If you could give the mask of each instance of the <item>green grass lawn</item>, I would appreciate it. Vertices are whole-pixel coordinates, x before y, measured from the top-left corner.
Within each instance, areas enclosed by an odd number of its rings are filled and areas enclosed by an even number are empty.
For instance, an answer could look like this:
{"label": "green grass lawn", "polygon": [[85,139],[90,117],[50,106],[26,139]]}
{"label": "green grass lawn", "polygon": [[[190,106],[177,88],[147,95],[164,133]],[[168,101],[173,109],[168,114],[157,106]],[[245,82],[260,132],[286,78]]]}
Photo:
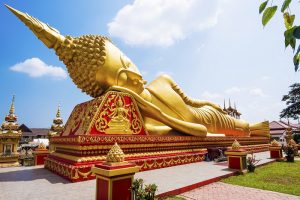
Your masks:
{"label": "green grass lawn", "polygon": [[264,166],[258,167],[256,168],[254,173],[246,173],[245,175],[233,176],[222,180],[222,182],[237,185],[255,188],[266,190],[268,190],[300,196],[300,161],[295,161],[294,163],[282,162],[276,162],[268,164]]}

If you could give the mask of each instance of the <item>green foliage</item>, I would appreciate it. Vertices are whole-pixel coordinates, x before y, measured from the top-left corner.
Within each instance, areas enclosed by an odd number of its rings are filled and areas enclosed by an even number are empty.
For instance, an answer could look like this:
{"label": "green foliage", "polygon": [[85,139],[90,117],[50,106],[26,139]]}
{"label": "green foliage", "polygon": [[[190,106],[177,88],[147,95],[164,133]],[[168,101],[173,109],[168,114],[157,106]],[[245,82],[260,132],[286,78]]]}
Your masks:
{"label": "green foliage", "polygon": [[[289,7],[292,0],[284,0],[281,6],[281,12],[285,14],[283,14],[284,23],[286,30],[284,33],[284,37],[285,47],[286,47],[290,46],[293,50],[294,51],[296,47],[296,39],[300,39],[300,26],[295,26],[294,23],[295,19],[295,15],[291,13]],[[271,6],[267,8],[266,7],[269,1],[265,1],[260,4],[259,9],[259,11],[260,15],[263,11],[262,22],[263,26],[265,26],[270,20],[273,17],[277,10],[277,5],[272,5],[273,1],[271,2]],[[298,51],[297,51],[293,58],[294,68],[295,66],[295,71],[299,71],[300,52]],[[298,49],[300,48],[299,44]]]}
{"label": "green foliage", "polygon": [[265,9],[263,13],[262,22],[263,26],[265,26],[270,20],[274,15],[275,14],[277,10],[277,6],[271,6],[273,7],[269,7]]}
{"label": "green foliage", "polygon": [[298,144],[300,143],[300,133],[295,133],[293,136],[294,141]]}
{"label": "green foliage", "polygon": [[285,11],[291,2],[291,0],[285,0],[282,5],[281,10],[282,13]]}
{"label": "green foliage", "polygon": [[155,193],[157,190],[157,185],[153,184],[149,184],[144,187],[144,183],[143,179],[135,179],[132,184],[131,189],[131,190],[133,194],[133,199],[136,200],[154,200],[155,194]]}
{"label": "green foliage", "polygon": [[159,200],[187,200],[185,198],[177,196],[169,196],[171,197],[159,198]]}
{"label": "green foliage", "polygon": [[[289,94],[283,96],[282,101],[285,101],[287,106],[286,108],[281,111],[280,117],[283,118],[289,118],[298,119],[300,115],[300,83],[295,83],[290,86],[291,90],[287,93]],[[299,51],[300,51],[299,47],[298,50]]]}
{"label": "green foliage", "polygon": [[297,71],[299,67],[300,57],[300,44],[298,48],[298,49],[295,55],[294,56],[293,60],[295,68],[295,71]]}
{"label": "green foliage", "polygon": [[293,36],[297,39],[300,39],[300,26],[296,26],[293,32]]}
{"label": "green foliage", "polygon": [[259,14],[261,14],[264,10],[265,9],[268,2],[268,0],[262,3],[261,4],[259,7]]}
{"label": "green foliage", "polygon": [[293,35],[293,33],[296,27],[293,27],[289,29],[284,32],[285,39],[286,43],[285,41],[286,48],[289,44],[291,46],[293,50],[295,49],[296,41],[296,40]]}
{"label": "green foliage", "polygon": [[268,190],[300,196],[300,192],[299,188],[300,184],[300,161],[295,161],[294,163],[282,162],[275,162],[264,166],[258,167],[254,173],[248,173],[244,175],[234,176],[222,180],[222,182],[237,185],[256,188],[261,189]]}
{"label": "green foliage", "polygon": [[284,22],[286,29],[291,29],[293,25],[295,17],[295,15],[289,15],[289,13],[287,12],[283,14],[284,18]]}

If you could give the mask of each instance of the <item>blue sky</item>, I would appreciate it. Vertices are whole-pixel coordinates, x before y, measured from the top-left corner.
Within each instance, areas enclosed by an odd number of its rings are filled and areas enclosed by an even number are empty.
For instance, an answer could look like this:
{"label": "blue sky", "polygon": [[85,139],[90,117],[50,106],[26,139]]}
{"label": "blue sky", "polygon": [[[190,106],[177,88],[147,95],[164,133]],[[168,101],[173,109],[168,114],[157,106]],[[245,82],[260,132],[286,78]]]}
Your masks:
{"label": "blue sky", "polygon": [[[278,13],[264,29],[261,24],[261,17],[258,13],[259,0],[217,0],[213,1],[197,0],[169,0],[101,1],[97,0],[87,1],[64,1],[52,0],[38,1],[28,0],[24,1],[1,0],[0,11],[0,53],[0,89],[1,93],[0,104],[0,116],[2,120],[8,111],[12,95],[16,95],[16,113],[19,118],[19,124],[24,123],[30,127],[49,127],[56,112],[57,104],[61,103],[62,117],[66,121],[74,106],[79,103],[89,100],[89,96],[81,92],[64,73],[61,69],[66,70],[64,64],[58,60],[53,50],[50,50],[41,42],[11,13],[4,7],[4,3],[33,16],[57,29],[64,35],[80,36],[86,34],[99,34],[109,36],[114,42],[139,68],[145,79],[149,82],[162,72],[171,75],[187,94],[195,98],[210,100],[223,106],[223,101],[231,98],[231,103],[235,102],[244,119],[250,122],[255,122],[263,120],[279,120],[278,116],[284,105],[281,101],[282,95],[288,92],[288,86],[299,80],[299,73],[294,73],[292,61],[292,50],[284,48],[282,15]],[[24,66],[29,67],[26,73],[20,71],[24,70]],[[292,12],[299,13],[299,9]],[[37,69],[43,69],[42,73]]]}

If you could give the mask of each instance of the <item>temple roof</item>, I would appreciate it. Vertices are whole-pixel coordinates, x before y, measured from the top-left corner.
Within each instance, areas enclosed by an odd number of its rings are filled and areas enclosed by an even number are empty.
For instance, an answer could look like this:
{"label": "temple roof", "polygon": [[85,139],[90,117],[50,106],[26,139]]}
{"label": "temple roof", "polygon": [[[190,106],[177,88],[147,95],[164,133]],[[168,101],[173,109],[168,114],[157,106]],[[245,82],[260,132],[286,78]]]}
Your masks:
{"label": "temple roof", "polygon": [[281,135],[285,133],[287,128],[292,127],[290,128],[295,129],[299,128],[300,124],[294,124],[283,121],[279,120],[281,121],[274,121],[270,122],[270,134],[273,135]]}
{"label": "temple roof", "polygon": [[290,127],[293,128],[298,128],[300,125],[300,124],[294,124],[283,121],[279,120],[281,121],[272,121],[270,124],[270,129],[285,129]]}
{"label": "temple roof", "polygon": [[45,135],[47,136],[49,132],[49,129],[45,128],[29,128],[24,124],[23,124],[18,128],[22,130],[22,136],[30,136]]}

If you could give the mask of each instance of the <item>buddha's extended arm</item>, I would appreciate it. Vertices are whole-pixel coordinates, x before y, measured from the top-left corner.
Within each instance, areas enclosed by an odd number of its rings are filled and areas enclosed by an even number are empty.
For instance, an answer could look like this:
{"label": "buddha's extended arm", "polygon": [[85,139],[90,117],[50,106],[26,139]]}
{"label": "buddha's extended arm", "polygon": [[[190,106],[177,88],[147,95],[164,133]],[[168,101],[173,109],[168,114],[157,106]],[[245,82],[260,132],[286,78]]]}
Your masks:
{"label": "buddha's extended arm", "polygon": [[171,77],[165,75],[164,78],[166,78],[170,84],[172,88],[183,100],[187,105],[194,107],[199,107],[206,106],[206,105],[210,106],[223,113],[225,113],[219,105],[212,103],[208,101],[200,100],[191,98],[186,95],[181,88],[177,85],[175,81],[171,79]]}
{"label": "buddha's extended arm", "polygon": [[147,101],[131,90],[128,89],[123,87],[118,86],[114,86],[109,89],[110,90],[114,90],[124,92],[126,92],[132,95],[137,102],[138,105],[143,115],[156,120],[174,129],[191,135],[198,136],[206,136],[207,131],[206,127],[200,124],[192,123],[183,121],[170,116],[165,113],[161,111],[162,110],[153,104]]}

